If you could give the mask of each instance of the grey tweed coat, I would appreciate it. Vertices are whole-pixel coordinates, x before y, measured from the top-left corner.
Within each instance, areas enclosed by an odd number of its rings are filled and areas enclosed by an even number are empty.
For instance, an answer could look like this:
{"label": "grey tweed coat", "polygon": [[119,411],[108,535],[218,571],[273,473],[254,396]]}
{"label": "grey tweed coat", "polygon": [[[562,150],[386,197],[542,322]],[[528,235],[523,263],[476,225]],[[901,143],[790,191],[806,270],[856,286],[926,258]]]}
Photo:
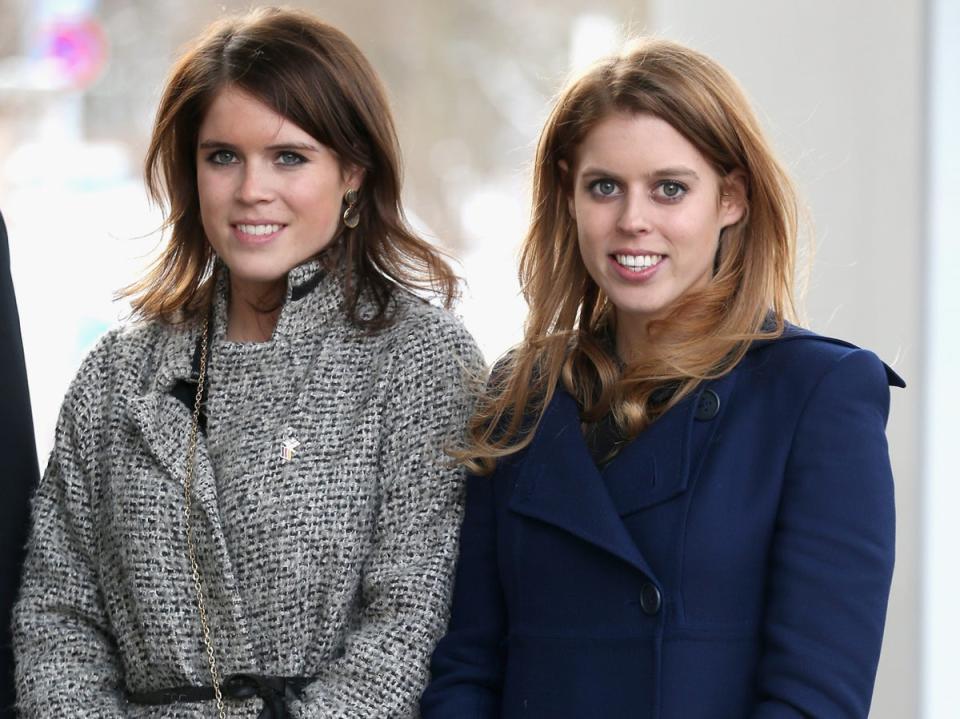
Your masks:
{"label": "grey tweed coat", "polygon": [[[287,298],[272,340],[257,344],[225,341],[227,279],[221,276],[212,330],[206,434],[200,435],[194,496],[195,524],[213,642],[222,672],[317,677],[292,708],[294,716],[330,719],[414,716],[434,643],[445,627],[462,503],[462,471],[451,467],[443,449],[462,431],[471,406],[465,378],[482,368],[475,342],[451,315],[403,292],[397,296],[397,320],[389,329],[368,335],[347,321],[340,282],[312,261],[290,272]],[[150,707],[128,703],[127,693],[210,683],[186,552],[183,487],[191,411],[170,390],[189,376],[199,328],[149,323],[108,333],[86,358],[64,401],[51,457],[35,499],[24,579],[14,621],[19,709],[24,717],[214,717],[213,702]],[[262,702],[228,702],[229,717],[256,717]],[[283,440],[300,442],[288,462],[280,455]]]}

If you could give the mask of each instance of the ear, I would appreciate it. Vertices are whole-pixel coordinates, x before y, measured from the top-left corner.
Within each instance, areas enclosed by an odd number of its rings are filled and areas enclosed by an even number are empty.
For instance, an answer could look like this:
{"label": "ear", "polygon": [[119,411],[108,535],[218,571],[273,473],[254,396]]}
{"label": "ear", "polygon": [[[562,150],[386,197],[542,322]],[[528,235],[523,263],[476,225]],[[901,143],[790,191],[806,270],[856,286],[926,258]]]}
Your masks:
{"label": "ear", "polygon": [[747,180],[746,175],[741,169],[735,169],[721,179],[720,212],[721,226],[725,228],[738,222],[744,217],[747,207]]}
{"label": "ear", "polygon": [[574,193],[572,189],[572,179],[570,176],[569,166],[566,160],[560,159],[557,164],[560,174],[561,184],[566,194],[568,211],[571,217],[575,220],[576,216],[574,198]]}
{"label": "ear", "polygon": [[362,184],[365,177],[365,169],[357,165],[345,165],[342,169],[342,175],[344,183],[348,189],[359,189]]}

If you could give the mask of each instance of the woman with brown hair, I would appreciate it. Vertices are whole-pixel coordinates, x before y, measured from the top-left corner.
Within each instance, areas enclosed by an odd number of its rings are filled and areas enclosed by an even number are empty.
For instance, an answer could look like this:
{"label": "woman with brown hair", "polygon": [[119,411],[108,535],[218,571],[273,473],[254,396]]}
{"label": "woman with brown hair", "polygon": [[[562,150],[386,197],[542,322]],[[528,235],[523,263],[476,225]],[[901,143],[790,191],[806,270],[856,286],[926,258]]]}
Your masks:
{"label": "woman with brown hair", "polygon": [[167,208],[169,243],[149,275],[126,291],[141,322],[108,334],[87,357],[64,402],[52,455],[34,502],[33,527],[15,624],[19,710],[24,717],[400,717],[414,715],[431,648],[445,623],[461,504],[462,476],[443,453],[462,431],[471,407],[464,378],[481,364],[474,342],[456,320],[418,295],[431,294],[450,306],[457,281],[439,254],[407,228],[401,209],[398,146],[381,84],[366,59],[345,35],[302,12],[268,9],[214,24],[176,63],[162,97],[146,162],[147,189]]}
{"label": "woman with brown hair", "polygon": [[476,475],[470,478],[450,626],[433,656],[432,681],[420,702],[424,719],[518,717],[542,719],[716,719],[867,716],[880,648],[894,555],[893,487],[885,435],[890,385],[903,382],[872,353],[792,325],[797,198],[737,83],[714,60],[669,41],[645,40],[596,65],[562,91],[541,135],[535,165],[532,224],[523,247],[519,276],[530,310],[524,340],[497,368],[471,422],[462,456]]}

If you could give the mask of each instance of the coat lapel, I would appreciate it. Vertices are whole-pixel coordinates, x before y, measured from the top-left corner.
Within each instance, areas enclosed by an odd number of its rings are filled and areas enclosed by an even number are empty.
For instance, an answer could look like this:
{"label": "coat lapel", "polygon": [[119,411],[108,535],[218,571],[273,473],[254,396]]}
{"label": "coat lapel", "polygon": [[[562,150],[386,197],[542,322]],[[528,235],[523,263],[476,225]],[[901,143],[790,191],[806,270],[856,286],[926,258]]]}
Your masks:
{"label": "coat lapel", "polygon": [[656,576],[624,524],[623,518],[637,511],[669,500],[686,491],[713,437],[736,381],[735,372],[707,383],[660,418],[621,450],[602,472],[597,468],[582,436],[576,402],[566,391],[558,390],[546,412],[518,471],[517,484],[508,506],[514,512],[552,524],[613,554],[651,577]]}
{"label": "coat lapel", "polygon": [[691,398],[687,398],[656,421],[623,448],[613,460],[603,469],[602,477],[619,516],[625,516],[639,510],[668,500],[686,490],[689,478],[690,456],[690,439],[693,417]]}
{"label": "coat lapel", "polygon": [[[182,486],[185,482],[187,455],[192,416],[186,406],[170,393],[176,381],[191,378],[191,362],[199,330],[173,330],[159,353],[155,383],[142,395],[124,398],[126,414],[130,417],[149,451],[169,478]],[[214,476],[207,454],[202,432],[198,442],[194,475],[193,494],[195,501],[214,527],[220,527]]]}
{"label": "coat lapel", "polygon": [[603,470],[602,476],[619,515],[625,517],[635,512],[670,500],[688,489],[710,444],[733,392],[737,374],[735,370],[721,378],[703,384],[694,392],[658,419],[627,445]]}
{"label": "coat lapel", "polygon": [[578,408],[574,399],[566,391],[558,390],[546,411],[523,461],[509,506],[513,512],[552,524],[618,557],[650,577],[656,576],[628,533],[603,483],[601,476],[586,447],[579,426]]}

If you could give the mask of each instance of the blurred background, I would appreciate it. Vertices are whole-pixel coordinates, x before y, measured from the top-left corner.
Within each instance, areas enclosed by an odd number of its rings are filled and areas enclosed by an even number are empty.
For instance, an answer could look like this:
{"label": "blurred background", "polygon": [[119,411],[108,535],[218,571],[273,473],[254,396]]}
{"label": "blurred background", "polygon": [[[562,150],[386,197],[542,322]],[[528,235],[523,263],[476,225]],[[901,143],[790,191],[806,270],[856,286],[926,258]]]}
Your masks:
{"label": "blurred background", "polygon": [[[405,202],[417,227],[456,255],[468,287],[458,310],[491,362],[519,338],[525,309],[516,283],[516,252],[528,214],[529,163],[550,100],[568,73],[617,48],[627,34],[652,33],[691,44],[716,58],[741,80],[809,206],[815,250],[805,304],[807,325],[873,349],[907,380],[908,390],[894,390],[889,431],[898,500],[898,558],[872,718],[956,718],[960,675],[960,579],[958,575],[960,476],[949,448],[960,426],[960,340],[956,331],[960,307],[960,138],[960,4],[954,0],[807,0],[590,0],[409,0],[296,2],[347,32],[362,48],[385,80],[397,118],[406,167]],[[159,246],[161,215],[146,200],[139,172],[160,88],[178,49],[211,20],[257,3],[176,0],[0,0],[0,207],[7,221],[41,461],[45,463],[60,402],[77,365],[93,341],[128,312],[112,293],[137,277]]]}

